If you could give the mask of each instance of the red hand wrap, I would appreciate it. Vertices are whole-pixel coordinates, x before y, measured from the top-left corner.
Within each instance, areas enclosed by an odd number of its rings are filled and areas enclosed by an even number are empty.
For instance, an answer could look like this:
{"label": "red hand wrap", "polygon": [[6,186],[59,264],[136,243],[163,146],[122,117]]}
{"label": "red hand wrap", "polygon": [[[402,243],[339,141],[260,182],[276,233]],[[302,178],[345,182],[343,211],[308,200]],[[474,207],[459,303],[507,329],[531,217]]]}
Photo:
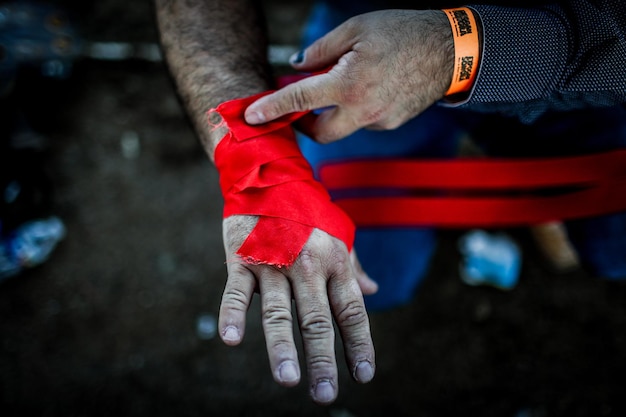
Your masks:
{"label": "red hand wrap", "polygon": [[219,113],[230,132],[221,140],[215,151],[215,164],[220,174],[220,184],[224,199],[224,218],[234,215],[259,215],[259,221],[237,252],[246,262],[279,266],[290,266],[299,254],[315,227],[343,241],[351,251],[354,238],[355,228],[349,217],[338,207],[330,201],[330,196],[322,185],[314,179],[310,166],[301,153],[290,124],[305,113],[295,113],[272,122],[257,126],[246,125],[243,114],[248,105],[269,92],[265,92],[254,96],[226,102],[209,111]]}

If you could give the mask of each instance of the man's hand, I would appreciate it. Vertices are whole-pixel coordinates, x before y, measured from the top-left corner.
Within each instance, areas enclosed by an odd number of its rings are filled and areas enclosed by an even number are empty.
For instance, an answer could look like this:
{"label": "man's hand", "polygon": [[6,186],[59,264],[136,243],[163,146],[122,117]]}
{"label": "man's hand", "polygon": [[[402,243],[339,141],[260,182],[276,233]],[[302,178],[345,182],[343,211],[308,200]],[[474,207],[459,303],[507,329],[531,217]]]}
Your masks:
{"label": "man's hand", "polygon": [[274,378],[282,386],[295,386],[301,378],[293,332],[292,297],[295,301],[297,316],[304,347],[311,394],[314,401],[321,404],[329,404],[336,399],[338,390],[337,369],[334,347],[333,317],[340,331],[344,344],[347,363],[355,380],[362,383],[368,382],[374,377],[375,355],[362,293],[369,294],[376,291],[376,284],[362,271],[354,254],[349,254],[343,242],[318,229],[314,230],[302,251],[292,266],[281,268],[265,265],[252,265],[244,262],[235,253],[254,226],[257,218],[252,216],[232,216],[224,220],[224,240],[227,259],[228,277],[222,300],[219,317],[219,330],[222,340],[229,345],[238,345],[244,336],[246,314],[254,292],[259,291],[261,298],[262,320],[270,364]]}
{"label": "man's hand", "polygon": [[454,55],[454,48],[451,27],[443,11],[435,10],[422,11],[412,10],[386,10],[353,17],[314,43],[305,50],[301,60],[292,61],[293,67],[304,72],[318,72],[330,67],[328,72],[312,76],[287,86],[271,95],[263,97],[248,107],[245,114],[246,121],[251,124],[261,124],[292,112],[328,108],[318,116],[309,118],[299,126],[304,132],[320,143],[328,143],[342,138],[363,127],[373,129],[394,129],[416,116],[443,97],[452,79]]}

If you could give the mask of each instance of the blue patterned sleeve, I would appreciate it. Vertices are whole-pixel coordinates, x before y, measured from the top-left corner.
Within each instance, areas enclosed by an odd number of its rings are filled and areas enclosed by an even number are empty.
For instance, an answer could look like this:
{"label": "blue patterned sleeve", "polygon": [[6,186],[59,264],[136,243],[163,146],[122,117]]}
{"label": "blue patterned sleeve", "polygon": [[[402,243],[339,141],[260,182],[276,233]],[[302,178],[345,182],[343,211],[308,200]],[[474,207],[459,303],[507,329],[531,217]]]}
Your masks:
{"label": "blue patterned sleeve", "polygon": [[574,0],[535,8],[519,8],[484,5],[471,6],[480,18],[483,30],[483,41],[480,67],[476,83],[466,100],[452,105],[485,112],[498,112],[519,117],[524,122],[530,123],[548,110],[563,111],[586,107],[612,106],[626,103],[626,2],[619,0]]}

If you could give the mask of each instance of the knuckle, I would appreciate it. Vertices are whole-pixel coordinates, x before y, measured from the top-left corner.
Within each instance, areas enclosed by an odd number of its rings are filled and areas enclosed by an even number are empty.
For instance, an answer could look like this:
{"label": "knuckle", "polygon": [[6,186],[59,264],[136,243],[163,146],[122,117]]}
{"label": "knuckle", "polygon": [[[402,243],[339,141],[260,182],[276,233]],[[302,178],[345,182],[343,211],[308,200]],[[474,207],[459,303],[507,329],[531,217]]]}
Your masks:
{"label": "knuckle", "polygon": [[335,366],[334,358],[329,355],[318,354],[316,355],[312,355],[307,358],[307,361],[309,369],[326,369]]}
{"label": "knuckle", "polygon": [[393,114],[386,117],[380,121],[379,125],[380,125],[382,129],[389,130],[393,130],[399,127],[403,124],[403,119],[400,115],[394,114]]}
{"label": "knuckle", "polygon": [[351,269],[351,265],[349,255],[345,251],[338,247],[334,247],[328,256],[328,260],[329,264],[332,268],[333,272],[338,275],[343,275]]}
{"label": "knuckle", "polygon": [[342,242],[326,234],[319,230],[315,230],[311,238],[301,252],[299,260],[304,272],[319,272],[321,267],[332,272],[338,272],[350,270],[350,255]]}
{"label": "knuckle", "polygon": [[301,252],[298,259],[298,264],[301,269],[303,275],[307,276],[311,276],[315,274],[319,269],[320,262],[319,259],[319,255],[316,254],[319,248],[310,248],[304,247]]}
{"label": "knuckle", "polygon": [[291,351],[293,347],[292,343],[288,340],[283,338],[279,338],[272,341],[269,347],[275,352],[277,352],[280,357],[288,357],[287,353]]}
{"label": "knuckle", "polygon": [[360,15],[356,15],[349,18],[345,21],[341,25],[344,31],[350,34],[355,33],[360,23],[361,18]]}
{"label": "knuckle", "polygon": [[236,288],[232,288],[225,291],[222,298],[222,309],[234,310],[243,312],[247,311],[248,307],[248,297],[246,293]]}
{"label": "knuckle", "polygon": [[263,322],[267,325],[287,323],[292,323],[292,315],[290,309],[286,307],[278,306],[272,306],[270,307],[265,307],[262,312],[262,318]]}
{"label": "knuckle", "polygon": [[337,313],[336,318],[339,325],[343,327],[352,327],[360,325],[367,322],[368,318],[367,313],[363,304],[357,301],[351,301],[343,308]]}
{"label": "knuckle", "polygon": [[381,107],[381,108],[374,109],[365,114],[365,125],[368,129],[377,130],[394,130],[401,126],[405,120],[402,115]]}
{"label": "knuckle", "polygon": [[381,120],[384,113],[384,109],[380,108],[376,108],[363,113],[362,118],[362,124],[365,126],[376,126],[382,128],[382,124],[384,124],[386,120]]}
{"label": "knuckle", "polygon": [[296,86],[291,93],[289,97],[290,101],[291,110],[298,111],[304,111],[309,110],[309,98],[306,90],[301,87]]}
{"label": "knuckle", "polygon": [[329,144],[337,140],[342,136],[335,131],[327,128],[323,130],[322,129],[318,130],[314,135],[316,142],[323,144]]}
{"label": "knuckle", "polygon": [[304,276],[309,277],[317,276],[321,273],[341,273],[349,270],[351,266],[349,254],[345,249],[341,242],[326,235],[322,235],[317,231],[313,234],[314,238],[309,240],[306,245],[302,250],[297,261],[299,270]]}
{"label": "knuckle", "polygon": [[333,323],[329,316],[326,315],[319,311],[313,311],[302,315],[300,322],[300,326],[302,333],[309,337],[325,337],[333,333]]}

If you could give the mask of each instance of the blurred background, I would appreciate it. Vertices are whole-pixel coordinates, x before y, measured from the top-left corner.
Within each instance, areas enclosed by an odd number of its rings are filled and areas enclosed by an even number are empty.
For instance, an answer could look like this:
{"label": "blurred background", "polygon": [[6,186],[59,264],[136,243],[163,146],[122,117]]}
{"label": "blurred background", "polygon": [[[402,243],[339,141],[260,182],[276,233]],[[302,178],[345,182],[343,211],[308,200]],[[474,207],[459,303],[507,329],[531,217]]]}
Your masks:
{"label": "blurred background", "polygon": [[[328,416],[333,417],[400,416],[618,416],[625,412],[626,334],[626,287],[621,283],[602,281],[576,268],[557,268],[545,258],[530,230],[514,229],[504,231],[518,245],[522,262],[517,282],[505,290],[483,285],[469,286],[459,276],[462,257],[457,243],[465,230],[444,230],[429,275],[410,306],[370,314],[379,367],[373,383],[358,386],[350,378],[337,342],[341,381],[338,401],[324,408],[310,402],[305,375],[297,388],[281,388],[273,382],[268,364],[256,299],[249,313],[249,326],[242,346],[227,348],[214,333],[225,274],[221,232],[221,201],[216,172],[204,154],[182,110],[158,49],[153,7],[150,1],[103,0],[95,2],[62,0],[40,3],[0,2],[1,139],[2,237],[0,292],[0,416]],[[265,1],[277,63],[296,43],[310,2]]]}

